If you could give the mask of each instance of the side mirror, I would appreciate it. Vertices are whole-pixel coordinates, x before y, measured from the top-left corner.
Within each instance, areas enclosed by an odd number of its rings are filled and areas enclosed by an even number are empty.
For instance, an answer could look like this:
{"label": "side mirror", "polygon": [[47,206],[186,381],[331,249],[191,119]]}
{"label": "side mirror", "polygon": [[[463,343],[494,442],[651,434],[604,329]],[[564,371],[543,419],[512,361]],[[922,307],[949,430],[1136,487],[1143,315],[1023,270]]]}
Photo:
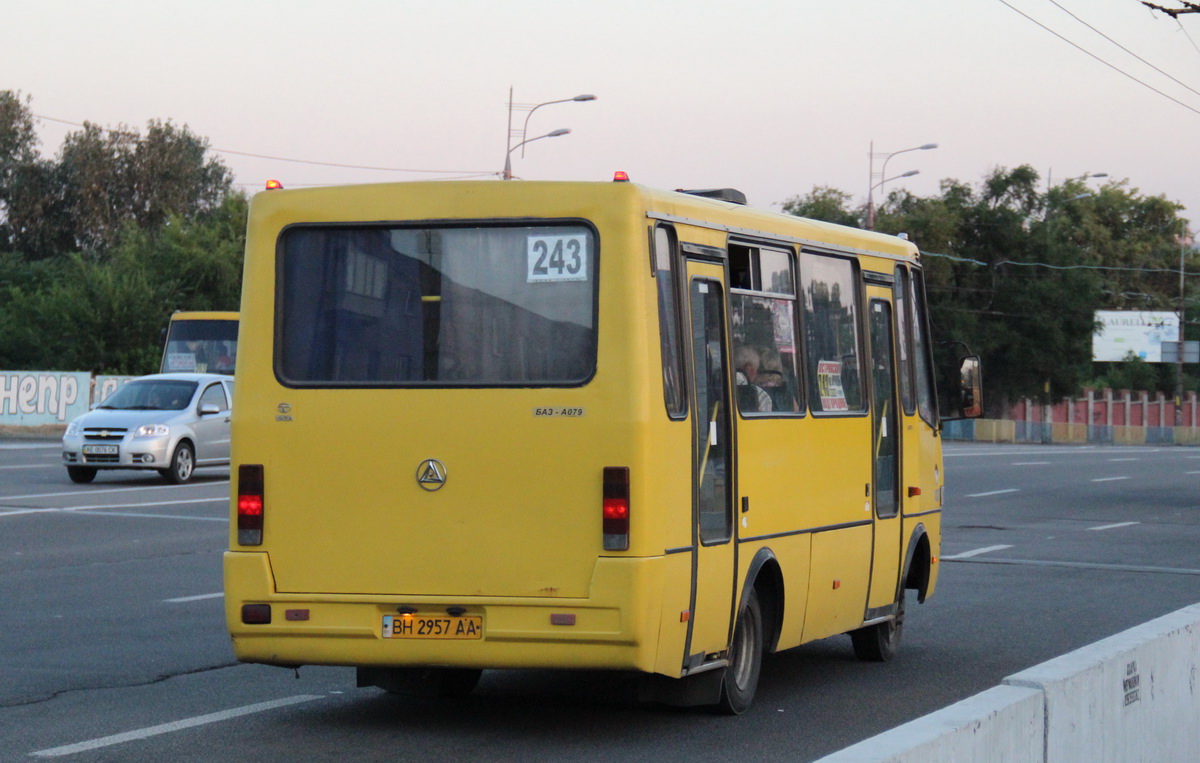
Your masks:
{"label": "side mirror", "polygon": [[968,356],[961,359],[960,372],[960,400],[958,413],[961,418],[978,418],[983,415],[982,386],[982,381],[979,356]]}
{"label": "side mirror", "polygon": [[199,415],[203,416],[219,414],[221,410],[219,406],[213,403],[206,403],[200,407]]}

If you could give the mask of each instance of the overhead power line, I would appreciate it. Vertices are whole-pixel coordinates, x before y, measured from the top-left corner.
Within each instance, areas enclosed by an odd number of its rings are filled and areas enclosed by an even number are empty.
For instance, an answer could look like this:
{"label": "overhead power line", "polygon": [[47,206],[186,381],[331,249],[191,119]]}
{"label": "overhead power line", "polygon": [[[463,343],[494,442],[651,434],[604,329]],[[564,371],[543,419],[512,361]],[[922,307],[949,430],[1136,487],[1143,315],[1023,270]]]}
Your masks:
{"label": "overhead power line", "polygon": [[[277,161],[348,169],[393,172],[437,174],[477,177],[493,175],[498,173],[479,170],[439,170],[370,166],[273,156],[209,146],[209,150],[219,153]],[[38,114],[30,114],[36,118],[77,127],[86,127],[86,124]],[[102,131],[114,134],[139,135],[128,131],[104,127],[98,127]]]}
{"label": "overhead power line", "polygon": [[[1180,271],[1176,268],[1151,268],[1093,265],[1055,265],[1047,263],[1004,260],[989,262],[941,253],[921,251],[922,256],[947,259],[951,261],[988,267],[1007,265],[1023,267],[1039,267],[1054,270],[1091,270],[1154,273],[1164,273],[1178,275]],[[1184,271],[1184,276],[1200,276],[1200,272],[1192,272]]]}
{"label": "overhead power line", "polygon": [[997,0],[1002,4],[1048,32],[1099,62],[1148,89],[1200,116],[1200,110],[1164,92],[1095,54],[1049,27],[1011,4],[1005,0]]}
{"label": "overhead power line", "polygon": [[1084,20],[1055,0],[1048,0],[1055,6],[1074,19],[1122,50],[1169,79],[1195,94],[1200,96],[1200,91],[1193,88],[1121,44]]}

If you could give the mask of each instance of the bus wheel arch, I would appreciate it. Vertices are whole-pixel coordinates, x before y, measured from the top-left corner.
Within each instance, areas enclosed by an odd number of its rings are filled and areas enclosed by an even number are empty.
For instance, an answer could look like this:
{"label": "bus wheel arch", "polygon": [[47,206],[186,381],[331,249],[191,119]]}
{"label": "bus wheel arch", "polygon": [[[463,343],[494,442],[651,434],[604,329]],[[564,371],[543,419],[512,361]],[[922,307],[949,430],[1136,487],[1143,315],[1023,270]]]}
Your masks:
{"label": "bus wheel arch", "polygon": [[917,590],[917,601],[923,604],[928,593],[932,572],[932,551],[928,534],[922,524],[918,524],[914,530],[909,542],[905,561],[903,582],[900,593],[907,589]]}
{"label": "bus wheel arch", "polygon": [[769,550],[763,548],[752,561],[739,601],[729,653],[729,665],[724,671],[718,708],[721,712],[737,716],[749,709],[755,696],[765,654],[774,651],[778,643],[780,624],[782,620],[783,580],[777,560]]}
{"label": "bus wheel arch", "polygon": [[751,590],[756,590],[764,623],[764,649],[768,654],[776,651],[780,636],[783,619],[783,610],[785,598],[784,580],[778,560],[770,549],[764,548],[759,550],[750,564],[739,602],[738,613],[745,606]]}

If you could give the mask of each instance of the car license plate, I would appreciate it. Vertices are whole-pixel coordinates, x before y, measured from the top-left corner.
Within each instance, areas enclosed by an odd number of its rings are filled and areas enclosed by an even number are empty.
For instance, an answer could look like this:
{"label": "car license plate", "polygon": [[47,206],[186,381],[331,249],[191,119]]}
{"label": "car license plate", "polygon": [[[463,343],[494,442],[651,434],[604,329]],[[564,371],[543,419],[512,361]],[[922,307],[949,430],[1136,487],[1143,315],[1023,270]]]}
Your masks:
{"label": "car license plate", "polygon": [[84,445],[82,449],[85,454],[92,455],[116,455],[119,451],[117,445]]}
{"label": "car license plate", "polygon": [[387,615],[383,616],[382,637],[404,639],[482,639],[483,621],[482,615],[451,616],[441,615]]}

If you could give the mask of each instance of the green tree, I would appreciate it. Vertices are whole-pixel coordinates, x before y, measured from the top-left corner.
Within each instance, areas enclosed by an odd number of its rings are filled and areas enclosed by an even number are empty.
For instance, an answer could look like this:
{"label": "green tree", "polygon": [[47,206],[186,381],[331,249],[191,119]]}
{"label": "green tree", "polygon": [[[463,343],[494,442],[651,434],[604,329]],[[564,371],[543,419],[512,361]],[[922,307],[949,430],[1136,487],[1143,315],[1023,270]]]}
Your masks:
{"label": "green tree", "polygon": [[983,357],[989,414],[997,415],[1009,400],[1024,397],[1056,398],[1074,393],[1097,373],[1090,360],[1095,309],[1168,308],[1177,302],[1179,249],[1172,232],[1180,231],[1179,206],[1160,197],[1145,197],[1118,181],[1091,192],[1077,180],[1040,193],[1038,173],[1029,166],[993,170],[977,188],[950,179],[942,182],[939,197],[921,198],[902,192],[891,193],[877,215],[877,230],[907,233],[922,248],[935,340],[944,351],[959,353],[962,341]]}
{"label": "green tree", "polygon": [[55,370],[89,370],[106,373],[141,374],[156,372],[161,354],[162,330],[175,309],[238,310],[247,203],[243,194],[230,194],[218,208],[192,221],[173,216],[157,231],[148,231],[128,222],[103,260],[77,255],[28,263],[10,255],[0,258],[0,367]]}
{"label": "green tree", "polygon": [[802,196],[794,196],[785,201],[782,206],[782,211],[788,214],[850,226],[857,227],[862,217],[862,210],[852,210],[848,206],[852,198],[851,194],[828,186],[817,186],[810,192]]}
{"label": "green tree", "polygon": [[144,135],[123,125],[111,130],[86,121],[82,129],[68,133],[57,156],[52,161],[39,157],[30,100],[12,91],[0,91],[0,250],[14,251],[29,259],[46,259],[80,251],[90,258],[104,257],[129,222],[149,231],[165,224],[173,215],[188,219],[217,209],[232,189],[232,173],[216,158],[209,155],[208,141],[169,121],[150,120]]}

